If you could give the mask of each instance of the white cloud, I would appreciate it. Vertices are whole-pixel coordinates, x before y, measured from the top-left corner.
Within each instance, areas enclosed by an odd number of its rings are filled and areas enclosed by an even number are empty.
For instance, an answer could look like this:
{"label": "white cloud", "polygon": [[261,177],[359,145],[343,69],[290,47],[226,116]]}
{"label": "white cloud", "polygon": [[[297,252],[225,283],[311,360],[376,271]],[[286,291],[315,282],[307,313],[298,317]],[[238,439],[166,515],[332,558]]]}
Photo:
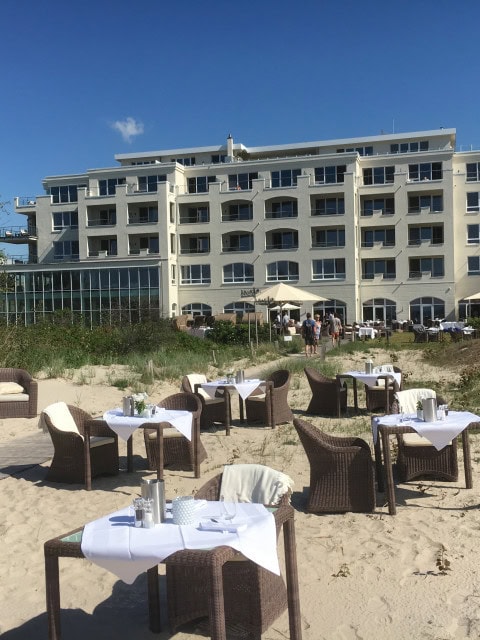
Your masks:
{"label": "white cloud", "polygon": [[142,122],[136,121],[133,117],[128,117],[123,120],[118,120],[112,123],[112,128],[120,133],[124,141],[130,143],[134,137],[140,135],[144,133],[144,126]]}

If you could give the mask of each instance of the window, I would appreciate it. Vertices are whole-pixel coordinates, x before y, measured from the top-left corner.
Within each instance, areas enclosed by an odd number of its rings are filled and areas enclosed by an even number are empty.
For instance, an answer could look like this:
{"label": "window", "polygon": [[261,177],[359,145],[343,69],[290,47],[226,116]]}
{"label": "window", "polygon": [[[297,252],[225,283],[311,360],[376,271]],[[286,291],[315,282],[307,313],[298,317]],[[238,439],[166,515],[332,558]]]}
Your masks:
{"label": "window", "polygon": [[418,142],[409,142],[397,144],[390,144],[390,153],[411,153],[421,151],[428,151],[429,147],[429,141],[422,141]]}
{"label": "window", "polygon": [[142,224],[149,224],[158,223],[158,208],[155,206],[148,206],[146,207],[139,207],[139,213],[138,222]]}
{"label": "window", "polygon": [[208,253],[210,250],[210,238],[208,234],[204,236],[180,236],[180,240],[181,252],[183,254],[204,253]]}
{"label": "window", "polygon": [[408,245],[419,245],[423,242],[430,242],[430,244],[443,244],[444,240],[443,226],[419,226],[417,227],[409,226],[408,233]]}
{"label": "window", "polygon": [[443,176],[442,166],[441,162],[432,163],[410,164],[409,169],[408,179],[412,181],[435,180],[441,180]]}
{"label": "window", "polygon": [[244,313],[254,312],[255,308],[253,304],[246,302],[233,302],[224,306],[224,313],[236,313],[239,318],[241,319]]}
{"label": "window", "polygon": [[376,243],[380,243],[384,246],[391,247],[395,246],[395,228],[380,228],[376,229],[363,229],[362,234],[362,247],[366,248],[373,247]]}
{"label": "window", "polygon": [[312,235],[312,247],[315,248],[338,247],[345,247],[345,231],[343,226],[339,228],[330,228],[313,230]]}
{"label": "window", "polygon": [[389,166],[385,167],[363,168],[363,185],[383,184],[394,183],[394,178],[395,166]]}
{"label": "window", "polygon": [[252,180],[258,179],[258,172],[251,172],[253,173],[232,174],[228,176],[228,182],[230,190],[239,190],[252,189]]}
{"label": "window", "polygon": [[313,268],[313,280],[334,280],[345,279],[345,258],[339,258],[335,259],[313,260],[312,264]]}
{"label": "window", "polygon": [[175,162],[184,166],[193,166],[197,163],[195,157],[186,157],[184,158],[175,158],[171,159],[171,162]]}
{"label": "window", "polygon": [[393,300],[381,298],[374,298],[363,302],[363,321],[385,321],[389,325],[392,321],[396,319],[396,304]]}
{"label": "window", "polygon": [[315,184],[344,183],[344,175],[346,171],[346,165],[337,165],[337,166],[315,167]]}
{"label": "window", "polygon": [[253,207],[251,203],[241,203],[239,204],[230,204],[227,210],[222,212],[222,221],[227,222],[243,220],[253,220]]}
{"label": "window", "polygon": [[191,265],[181,266],[181,284],[211,284],[211,272],[210,265],[208,264],[206,265]]}
{"label": "window", "polygon": [[297,281],[299,277],[299,272],[298,263],[290,261],[277,261],[267,265],[267,282],[284,281]]}
{"label": "window", "polygon": [[274,171],[271,172],[271,183],[272,188],[296,186],[298,177],[301,173],[301,169],[288,169],[290,170]]}
{"label": "window", "polygon": [[254,268],[252,264],[244,263],[234,263],[223,266],[223,281],[225,284],[230,283],[250,283],[254,281]]}
{"label": "window", "polygon": [[396,276],[396,267],[394,259],[379,259],[375,260],[365,260],[362,264],[362,279],[373,279],[377,275],[381,275],[385,279],[394,279]]}
{"label": "window", "polygon": [[285,200],[281,201],[272,201],[266,204],[266,208],[265,215],[266,219],[291,218],[298,217],[298,205],[296,200]]}
{"label": "window", "polygon": [[115,195],[116,191],[116,185],[122,185],[126,183],[126,178],[112,178],[114,179],[103,180],[99,180],[99,196]]}
{"label": "window", "polygon": [[207,223],[210,221],[209,210],[208,206],[203,205],[196,207],[188,207],[187,211],[181,210],[180,215],[180,224],[191,223]]}
{"label": "window", "polygon": [[468,275],[479,275],[480,273],[480,256],[472,256],[468,257]]}
{"label": "window", "polygon": [[188,193],[204,193],[208,192],[209,188],[209,184],[216,182],[216,176],[200,176],[196,177],[188,178]]}
{"label": "window", "polygon": [[478,224],[471,224],[467,225],[467,244],[480,244],[480,225]]}
{"label": "window", "polygon": [[268,250],[289,250],[298,248],[298,231],[287,230],[285,231],[275,231],[267,233],[266,248]]}
{"label": "window", "polygon": [[198,315],[202,315],[209,316],[212,314],[212,310],[211,306],[203,303],[192,303],[186,305],[182,307],[182,314],[190,314],[194,316]]}
{"label": "window", "polygon": [[440,277],[444,276],[444,261],[443,257],[429,258],[409,258],[409,278],[419,278],[424,274],[428,274],[432,277]]}
{"label": "window", "polygon": [[467,182],[476,181],[480,181],[480,163],[467,163],[466,166],[466,178]]}
{"label": "window", "polygon": [[138,176],[138,192],[157,192],[158,183],[166,182],[166,175],[154,175],[150,176]]}
{"label": "window", "polygon": [[53,231],[60,231],[66,229],[78,229],[78,212],[71,212],[68,211],[64,212],[53,212]]}
{"label": "window", "polygon": [[148,250],[148,253],[157,254],[159,253],[159,240],[158,236],[146,236],[139,238],[139,246],[140,250]]}
{"label": "window", "polygon": [[363,146],[365,147],[345,148],[340,148],[335,151],[338,153],[351,153],[356,152],[361,156],[372,156],[373,154],[373,146]]}
{"label": "window", "polygon": [[479,192],[470,192],[468,193],[467,194],[467,212],[480,212]]}
{"label": "window", "polygon": [[253,235],[250,233],[240,233],[236,234],[234,233],[232,234],[225,234],[222,238],[222,251],[226,252],[239,251],[253,251]]}
{"label": "window", "polygon": [[362,206],[361,216],[372,216],[374,212],[379,212],[383,215],[394,215],[395,212],[394,199],[393,197],[391,198],[384,198],[366,199],[362,200],[363,208]]}
{"label": "window", "polygon": [[176,266],[175,264],[171,264],[171,284],[176,284]]}
{"label": "window", "polygon": [[49,191],[48,191],[52,198],[52,203],[59,203],[78,202],[78,195],[77,191],[78,187],[86,185],[65,185],[63,186],[50,187]]}
{"label": "window", "polygon": [[69,259],[79,259],[79,241],[59,241],[53,243],[54,251],[54,260]]}
{"label": "window", "polygon": [[410,195],[408,201],[408,213],[420,213],[422,209],[428,209],[432,212],[443,212],[443,195],[437,195],[423,194],[421,195]]}
{"label": "window", "polygon": [[312,215],[344,215],[345,211],[344,198],[342,197],[331,197],[327,198],[317,198],[315,201],[315,207],[312,211]]}
{"label": "window", "polygon": [[103,209],[93,209],[88,211],[87,216],[87,227],[104,226],[112,226],[116,224],[116,209],[114,206],[113,208]]}
{"label": "window", "polygon": [[211,160],[212,164],[224,163],[227,157],[225,154],[219,155],[221,154],[215,154],[211,156]]}
{"label": "window", "polygon": [[445,307],[444,303],[441,299],[429,297],[424,297],[413,300],[410,304],[410,317],[415,324],[425,324],[434,319],[445,318]]}

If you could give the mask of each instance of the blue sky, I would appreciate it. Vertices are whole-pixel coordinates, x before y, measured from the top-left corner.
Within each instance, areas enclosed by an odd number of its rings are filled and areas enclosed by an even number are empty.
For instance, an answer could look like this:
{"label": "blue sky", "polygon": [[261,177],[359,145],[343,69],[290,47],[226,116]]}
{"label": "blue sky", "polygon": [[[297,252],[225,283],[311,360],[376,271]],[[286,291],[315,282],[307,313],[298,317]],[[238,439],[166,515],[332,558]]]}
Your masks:
{"label": "blue sky", "polygon": [[[4,0],[0,3],[2,106],[0,122],[0,200],[12,203],[6,208],[13,212],[13,197],[42,194],[41,180],[48,175],[81,173],[90,168],[115,166],[115,153],[222,144],[230,132],[236,141],[251,146],[277,144],[439,128],[456,127],[458,148],[480,148],[478,61],[478,27],[480,20],[480,4],[475,0],[405,0],[401,3],[386,0],[344,0],[338,3],[321,0],[244,0],[240,3],[217,0],[154,1],[100,0],[46,0],[39,2]],[[24,216],[0,215],[0,226],[24,223]]]}

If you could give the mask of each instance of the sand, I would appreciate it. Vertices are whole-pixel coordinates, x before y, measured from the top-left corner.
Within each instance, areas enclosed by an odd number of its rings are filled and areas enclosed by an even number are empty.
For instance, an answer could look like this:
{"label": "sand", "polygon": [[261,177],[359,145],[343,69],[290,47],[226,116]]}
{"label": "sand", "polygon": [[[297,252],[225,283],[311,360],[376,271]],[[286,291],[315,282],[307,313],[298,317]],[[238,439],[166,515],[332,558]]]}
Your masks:
{"label": "sand", "polygon": [[[309,464],[292,425],[283,425],[274,430],[236,423],[229,438],[222,429],[201,434],[209,458],[202,466],[202,477],[194,480],[192,472],[167,471],[165,475],[167,497],[192,493],[229,462],[259,462],[287,472],[295,482],[292,502],[296,510],[296,528],[303,635],[304,640],[358,640],[463,639],[480,637],[480,544],[479,474],[477,462],[480,448],[477,435],[471,435],[474,488],[466,491],[462,472],[458,483],[422,481],[397,486],[398,515],[389,517],[383,494],[377,494],[377,511],[373,514],[314,515],[305,513],[304,506],[309,477]],[[141,477],[155,477],[145,469],[145,451],[141,432],[134,435],[135,473],[122,472],[116,477],[95,479],[91,493],[76,485],[51,484],[43,481],[49,461],[20,474],[0,480],[2,570],[0,584],[0,636],[6,640],[47,639],[45,600],[43,542],[124,506],[138,493]],[[145,576],[140,576],[133,585],[126,585],[110,573],[82,559],[60,559],[60,575],[63,636],[64,640],[118,638],[137,640],[149,638],[188,640],[200,637],[189,630],[172,635],[166,629],[159,635],[148,630]],[[39,379],[39,409],[59,399],[79,406],[95,415],[120,404],[123,392],[110,385],[112,370],[100,367],[74,373],[67,379]],[[459,371],[438,370],[424,365],[418,352],[400,353],[398,364],[411,379],[455,379]],[[352,427],[372,445],[368,415],[343,420],[315,417],[310,420],[328,432],[341,433]],[[0,421],[0,444],[38,432],[37,419],[12,419]],[[310,391],[303,376],[294,379],[289,397],[294,413],[307,407]],[[285,612],[264,635],[265,640],[289,639],[288,617]],[[150,391],[150,398],[157,401],[179,389],[179,382],[158,383]],[[339,363],[339,371],[362,365],[361,354]],[[121,466],[125,466],[126,445],[120,444]],[[160,565],[162,590],[164,571]]]}

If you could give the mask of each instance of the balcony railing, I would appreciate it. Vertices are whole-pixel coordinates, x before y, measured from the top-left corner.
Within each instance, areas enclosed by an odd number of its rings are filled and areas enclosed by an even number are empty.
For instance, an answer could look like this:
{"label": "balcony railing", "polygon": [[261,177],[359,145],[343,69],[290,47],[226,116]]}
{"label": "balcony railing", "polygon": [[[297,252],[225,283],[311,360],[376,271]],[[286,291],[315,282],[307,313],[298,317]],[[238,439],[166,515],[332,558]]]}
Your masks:
{"label": "balcony railing", "polygon": [[27,196],[25,197],[16,197],[15,199],[15,203],[16,207],[31,207],[36,205],[36,197],[34,196]]}
{"label": "balcony railing", "polygon": [[0,240],[3,242],[7,242],[11,240],[16,241],[23,239],[24,241],[30,239],[37,239],[37,228],[33,226],[28,226],[26,227],[16,227],[0,228]]}

